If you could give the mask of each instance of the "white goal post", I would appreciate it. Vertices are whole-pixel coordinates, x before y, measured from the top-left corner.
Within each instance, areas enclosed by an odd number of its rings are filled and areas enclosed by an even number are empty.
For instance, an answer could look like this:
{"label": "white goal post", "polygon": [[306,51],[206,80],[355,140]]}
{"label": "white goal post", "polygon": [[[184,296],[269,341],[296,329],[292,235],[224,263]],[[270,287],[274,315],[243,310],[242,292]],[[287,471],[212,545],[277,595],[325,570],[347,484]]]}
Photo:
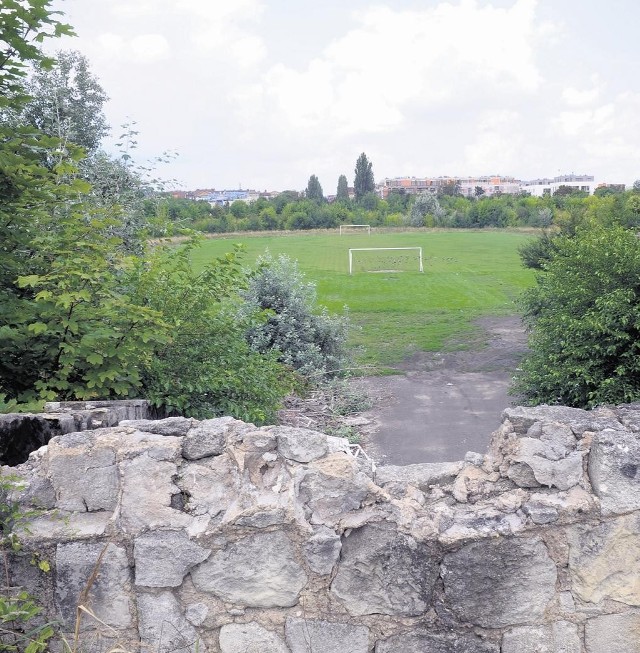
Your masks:
{"label": "white goal post", "polygon": [[419,262],[419,272],[424,273],[422,247],[389,247],[387,248],[352,248],[348,250],[349,254],[349,274],[352,275],[353,271],[353,252],[360,252],[365,251],[369,252],[386,251],[405,251],[410,250],[417,251]]}
{"label": "white goal post", "polygon": [[367,230],[368,235],[371,235],[371,226],[368,224],[345,224],[339,226],[339,231],[340,235],[347,232],[350,229],[355,228],[356,230],[365,229]]}

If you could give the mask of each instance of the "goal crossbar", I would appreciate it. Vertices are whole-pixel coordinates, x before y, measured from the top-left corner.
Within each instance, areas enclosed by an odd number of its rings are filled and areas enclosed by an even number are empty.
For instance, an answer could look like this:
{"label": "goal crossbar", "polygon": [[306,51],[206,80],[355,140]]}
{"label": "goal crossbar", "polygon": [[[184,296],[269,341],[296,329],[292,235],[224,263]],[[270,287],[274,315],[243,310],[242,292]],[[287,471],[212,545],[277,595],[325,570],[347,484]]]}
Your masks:
{"label": "goal crossbar", "polygon": [[346,229],[354,227],[359,228],[366,228],[368,235],[372,234],[371,233],[371,226],[368,224],[345,224],[339,226],[339,232],[341,236],[343,233],[343,227],[346,231]]}
{"label": "goal crossbar", "polygon": [[419,256],[419,272],[424,273],[423,264],[423,258],[422,247],[388,247],[386,248],[351,248],[348,250],[349,254],[349,274],[352,275],[353,265],[353,252],[364,251],[389,251],[410,250],[417,251]]}

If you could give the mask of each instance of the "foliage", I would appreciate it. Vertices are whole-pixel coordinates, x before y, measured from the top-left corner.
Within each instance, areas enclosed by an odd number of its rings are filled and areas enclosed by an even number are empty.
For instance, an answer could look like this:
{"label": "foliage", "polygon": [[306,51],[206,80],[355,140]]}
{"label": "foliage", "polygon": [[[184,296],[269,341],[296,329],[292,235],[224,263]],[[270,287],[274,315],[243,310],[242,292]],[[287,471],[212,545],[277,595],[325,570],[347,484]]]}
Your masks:
{"label": "foliage", "polygon": [[349,201],[348,184],[347,177],[344,175],[340,175],[338,179],[336,195],[336,201]]}
{"label": "foliage", "polygon": [[634,233],[619,226],[607,227],[586,227],[579,228],[574,237],[563,236],[555,240],[553,254],[537,278],[537,285],[525,295],[524,304],[525,316],[531,331],[530,345],[531,353],[524,363],[515,385],[516,392],[521,393],[531,404],[546,403],[561,404],[583,408],[605,403],[621,403],[640,400],[640,241]]}
{"label": "foliage", "polygon": [[551,260],[556,249],[555,244],[555,238],[546,231],[538,238],[529,240],[522,245],[518,250],[523,265],[528,268],[540,270],[544,268],[549,261]]}
{"label": "foliage", "polygon": [[88,152],[96,151],[103,137],[109,132],[103,110],[103,105],[109,99],[97,79],[90,71],[88,60],[78,51],[59,51],[56,55],[56,63],[52,68],[37,65],[27,84],[26,90],[30,98],[19,117],[20,123],[32,125],[45,134],[56,137],[65,145],[71,143],[82,147]]}
{"label": "foliage", "polygon": [[407,221],[410,226],[418,227],[423,226],[433,226],[437,223],[433,220],[442,218],[445,215],[436,196],[430,193],[421,193],[415,198],[408,216]]}
{"label": "foliage", "polygon": [[[69,176],[80,153],[71,146],[62,149],[59,139],[44,135],[29,125],[16,125],[13,119],[24,107],[28,99],[22,87],[28,64],[37,65],[44,70],[54,63],[40,51],[39,45],[46,37],[72,33],[70,28],[57,20],[48,0],[16,1],[6,0],[0,13],[0,27],[2,31],[4,47],[0,55],[0,156],[0,391],[9,405],[26,390],[31,391],[38,376],[38,365],[44,349],[32,341],[32,324],[39,322],[35,294],[27,283],[23,285],[16,282],[19,277],[34,279],[50,270],[52,258],[38,247],[37,239],[50,237],[60,229],[56,207],[71,203],[84,186]],[[46,167],[43,162],[55,162]]]}
{"label": "foliage", "polygon": [[368,159],[364,151],[357,159],[355,167],[354,190],[356,202],[368,193],[373,192],[375,189],[374,175],[372,169],[372,164]]}
{"label": "foliage", "polygon": [[237,289],[246,285],[246,275],[241,268],[237,253],[229,253],[210,262],[199,272],[194,271],[190,256],[199,241],[193,241],[180,248],[159,248],[144,261],[140,261],[134,278],[138,301],[162,315],[167,328],[167,338],[153,349],[141,362],[142,385],[145,396],[155,405],[169,412],[200,418],[208,418],[226,415],[261,424],[272,420],[281,400],[294,387],[294,375],[277,362],[275,354],[269,353],[260,354],[251,350],[245,336],[249,329],[259,327],[261,315],[246,310],[239,320]]}
{"label": "foliage", "polygon": [[29,319],[15,327],[33,365],[13,367],[12,387],[23,389],[17,398],[22,401],[35,399],[52,400],[104,398],[128,395],[140,385],[139,360],[141,353],[167,338],[161,314],[135,302],[122,284],[122,278],[135,260],[118,251],[120,240],[108,232],[114,221],[107,216],[83,212],[83,205],[69,203],[56,212],[56,229],[43,231],[32,240],[39,255],[47,260],[48,266],[37,274],[23,275],[18,278],[18,287],[34,293]]}
{"label": "foliage", "polygon": [[348,319],[346,315],[332,317],[324,307],[317,309],[315,284],[306,281],[296,262],[283,254],[275,259],[268,253],[258,258],[258,270],[250,279],[249,286],[243,294],[249,310],[267,310],[270,314],[265,322],[250,329],[248,337],[253,349],[262,352],[276,352],[281,360],[307,378],[318,381],[325,375],[331,376],[339,373],[348,361],[347,347]]}
{"label": "foliage", "polygon": [[309,179],[306,191],[306,195],[307,199],[314,200],[320,202],[324,201],[324,197],[322,187],[316,175],[311,175]]}
{"label": "foliage", "polygon": [[438,188],[438,194],[440,197],[445,196],[455,196],[460,195],[461,188],[460,183],[455,180],[450,180]]}
{"label": "foliage", "polygon": [[52,0],[3,0],[2,12],[0,10],[0,32],[3,36],[0,56],[0,108],[9,106],[13,108],[24,103],[26,99],[21,80],[26,76],[29,65],[36,65],[45,69],[52,66],[53,60],[42,52],[40,45],[45,39],[65,35],[73,35],[71,27],[67,24],[61,22],[56,18],[60,13],[51,10]]}
{"label": "foliage", "polygon": [[[7,582],[0,593],[0,650],[21,653],[43,653],[48,650],[48,641],[56,634],[52,624],[37,619],[42,612],[42,608],[28,592],[16,587],[10,587]],[[13,498],[16,492],[21,491],[24,487],[19,478],[7,475],[0,477],[0,550],[3,556],[5,578],[9,579],[9,554],[21,551],[22,545],[17,533],[17,528],[36,513],[24,511]],[[32,563],[45,573],[50,571],[49,562],[34,554]]]}

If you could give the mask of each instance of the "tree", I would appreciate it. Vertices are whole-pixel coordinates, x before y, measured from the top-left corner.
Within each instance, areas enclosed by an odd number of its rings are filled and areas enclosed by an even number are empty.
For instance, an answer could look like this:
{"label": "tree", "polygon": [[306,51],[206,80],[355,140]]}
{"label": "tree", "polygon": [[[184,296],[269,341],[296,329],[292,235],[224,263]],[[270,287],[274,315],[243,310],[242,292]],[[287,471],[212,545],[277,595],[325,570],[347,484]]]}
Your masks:
{"label": "tree", "polygon": [[474,194],[476,198],[478,198],[485,194],[485,190],[480,186],[475,186],[474,190]]}
{"label": "tree", "polygon": [[438,195],[443,197],[448,196],[455,196],[460,195],[461,189],[460,183],[456,179],[452,179],[442,184],[438,189]]}
{"label": "tree", "polygon": [[408,218],[408,225],[416,227],[421,227],[427,225],[427,216],[431,216],[434,218],[442,218],[445,212],[441,207],[437,197],[431,193],[426,192],[417,195],[412,205]]}
{"label": "tree", "polygon": [[349,201],[348,183],[347,179],[345,175],[340,175],[338,179],[336,198],[337,201]]}
{"label": "tree", "polygon": [[640,400],[640,242],[635,233],[620,226],[581,226],[573,237],[563,236],[555,239],[551,256],[537,279],[537,286],[524,295],[525,318],[531,333],[529,346],[532,353],[524,360],[514,388],[531,404],[547,403],[586,408],[606,403],[623,403]]}
{"label": "tree", "polygon": [[316,175],[311,175],[309,179],[306,191],[306,198],[312,200],[320,202],[324,200],[324,197],[322,187]]}
{"label": "tree", "polygon": [[372,164],[368,159],[364,151],[357,160],[355,168],[354,190],[356,201],[359,201],[366,193],[375,191],[375,186],[374,177],[372,169]]}
{"label": "tree", "polygon": [[19,121],[35,127],[45,134],[57,137],[63,144],[70,142],[82,147],[89,153],[97,149],[102,139],[109,131],[103,107],[108,98],[95,76],[90,72],[88,59],[77,51],[59,51],[56,55],[56,63],[51,70],[38,65],[25,87],[31,98],[24,108]]}
{"label": "tree", "polygon": [[633,181],[632,189],[634,193],[640,193],[640,179]]}

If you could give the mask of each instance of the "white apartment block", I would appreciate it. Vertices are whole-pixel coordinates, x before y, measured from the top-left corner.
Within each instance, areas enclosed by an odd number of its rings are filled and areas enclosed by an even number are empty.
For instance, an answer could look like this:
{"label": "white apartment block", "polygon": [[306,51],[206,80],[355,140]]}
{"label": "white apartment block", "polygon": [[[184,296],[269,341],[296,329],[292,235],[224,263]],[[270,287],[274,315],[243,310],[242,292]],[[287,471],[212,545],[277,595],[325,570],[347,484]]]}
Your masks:
{"label": "white apartment block", "polygon": [[386,178],[377,184],[376,191],[382,199],[386,199],[393,190],[402,190],[408,194],[430,193],[437,194],[443,187],[453,184],[457,185],[459,194],[468,197],[482,196],[489,197],[504,194],[516,194],[525,192],[533,196],[542,197],[548,195],[553,195],[563,186],[578,190],[593,195],[598,188],[605,186],[609,186],[618,190],[624,190],[624,184],[606,184],[602,182],[596,182],[593,176],[569,174],[550,178],[535,179],[530,181],[521,181],[511,177],[500,176],[454,177],[445,176],[437,177],[408,177]]}
{"label": "white apartment block", "polygon": [[604,184],[595,181],[593,176],[587,175],[576,175],[572,174],[559,176],[550,179],[546,178],[520,182],[520,190],[528,193],[533,196],[540,197],[547,195],[554,195],[562,186],[567,187],[593,195],[596,189]]}

